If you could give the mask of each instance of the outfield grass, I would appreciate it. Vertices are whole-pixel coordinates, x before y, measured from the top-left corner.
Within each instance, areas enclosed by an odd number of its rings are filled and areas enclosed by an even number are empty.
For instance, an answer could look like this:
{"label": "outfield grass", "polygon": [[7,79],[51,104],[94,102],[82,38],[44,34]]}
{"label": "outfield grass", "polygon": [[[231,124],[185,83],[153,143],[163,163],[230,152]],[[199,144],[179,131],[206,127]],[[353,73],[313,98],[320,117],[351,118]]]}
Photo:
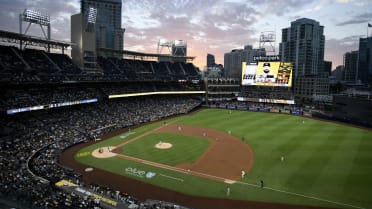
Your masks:
{"label": "outfield grass", "polygon": [[[233,111],[217,109],[207,109],[197,113],[167,120],[168,123],[175,123],[202,126],[230,132],[238,138],[244,138],[246,143],[253,149],[255,161],[252,169],[240,183],[231,185],[231,195],[227,198],[272,202],[348,208],[355,206],[363,208],[372,208],[372,201],[370,189],[372,188],[372,151],[372,131],[365,130],[329,122],[320,121],[307,118],[281,114],[238,111]],[[213,197],[226,197],[226,184],[166,170],[117,158],[103,159],[97,159],[81,153],[88,153],[101,146],[116,145],[130,138],[137,136],[162,124],[161,122],[136,129],[129,135],[125,137],[118,136],[83,149],[77,154],[76,158],[83,163],[133,178],[141,179],[123,172],[126,167],[134,167],[138,169],[169,175],[183,180],[183,182],[165,178],[159,175],[151,179],[141,178],[146,182],[189,194]],[[247,184],[257,184],[260,179],[264,180],[266,187],[291,193],[285,193],[268,189],[261,189]],[[298,196],[296,194],[320,198],[334,202],[348,204],[349,206]],[[142,155],[147,155],[146,144],[143,149],[138,148],[128,149],[128,152],[142,152]],[[285,160],[281,163],[280,156],[284,156]],[[152,160],[153,155],[149,155],[148,160]],[[143,143],[141,139],[135,142]],[[151,134],[147,140],[151,141]],[[194,161],[195,158],[186,160]],[[162,158],[161,153],[158,160]],[[175,163],[163,161],[170,164]],[[165,155],[165,159],[170,157]],[[122,136],[129,133],[123,133]]]}

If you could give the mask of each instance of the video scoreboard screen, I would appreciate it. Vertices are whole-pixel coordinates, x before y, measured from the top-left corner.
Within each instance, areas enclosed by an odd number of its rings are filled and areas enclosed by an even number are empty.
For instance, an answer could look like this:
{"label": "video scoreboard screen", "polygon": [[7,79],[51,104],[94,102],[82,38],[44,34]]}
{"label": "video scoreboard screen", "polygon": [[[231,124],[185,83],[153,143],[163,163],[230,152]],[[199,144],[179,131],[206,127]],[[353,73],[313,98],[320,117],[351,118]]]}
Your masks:
{"label": "video scoreboard screen", "polygon": [[249,85],[256,86],[275,86],[292,87],[292,79],[293,63],[289,62],[269,61],[259,61],[251,63],[242,62],[242,85],[251,86]]}

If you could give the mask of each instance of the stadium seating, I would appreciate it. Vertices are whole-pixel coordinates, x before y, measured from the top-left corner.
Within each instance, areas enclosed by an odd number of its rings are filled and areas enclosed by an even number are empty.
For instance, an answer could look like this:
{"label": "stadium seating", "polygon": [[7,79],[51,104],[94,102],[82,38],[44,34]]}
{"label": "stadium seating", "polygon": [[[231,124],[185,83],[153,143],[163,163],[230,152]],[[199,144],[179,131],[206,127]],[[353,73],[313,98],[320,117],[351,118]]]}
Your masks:
{"label": "stadium seating", "polygon": [[197,77],[198,75],[198,73],[196,69],[193,65],[192,63],[182,63],[183,67],[184,71],[185,69],[186,74],[192,78],[193,77]]}
{"label": "stadium seating", "polygon": [[20,54],[18,49],[14,47],[4,46],[0,46],[0,76],[1,74],[0,82],[36,82],[40,81],[40,79],[37,75],[37,73],[30,68],[22,58]]}
{"label": "stadium seating", "polygon": [[36,70],[41,73],[48,73],[52,74],[57,72],[61,70],[58,66],[49,59],[44,51],[31,49],[28,49],[21,51],[22,56],[26,62],[30,65],[30,67]]}
{"label": "stadium seating", "polygon": [[172,80],[171,73],[168,67],[165,62],[158,62],[160,63],[155,62],[151,62],[151,66],[152,65],[156,75],[156,79],[157,78],[160,80]]}
{"label": "stadium seating", "polygon": [[177,62],[173,63],[168,63],[169,68],[171,72],[171,75],[177,80],[186,80],[187,78],[186,79],[186,74],[183,68],[182,67],[181,63]]}
{"label": "stadium seating", "polygon": [[22,83],[29,82],[58,82],[81,81],[152,81],[161,80],[163,81],[200,79],[199,71],[192,63],[168,62],[160,62],[126,59],[121,59],[114,57],[106,57],[98,56],[97,59],[98,68],[103,70],[103,75],[86,73],[72,62],[71,58],[64,54],[48,53],[42,50],[30,49],[20,50],[14,47],[8,46],[0,46],[0,82]]}
{"label": "stadium seating", "polygon": [[47,53],[47,56],[61,69],[61,73],[67,75],[67,76],[79,74],[81,73],[81,69],[75,64],[72,61],[67,55],[63,54]]}
{"label": "stadium seating", "polygon": [[240,91],[239,96],[248,98],[267,99],[275,99],[290,100],[294,100],[294,97],[292,92],[290,89],[282,87],[255,87],[249,86],[247,87],[242,87],[242,90]]}
{"label": "stadium seating", "polygon": [[[40,111],[25,113],[4,117],[0,122],[0,143],[1,147],[0,162],[0,198],[6,198],[17,203],[20,207],[39,209],[44,208],[89,208],[96,209],[102,207],[96,199],[86,198],[55,188],[52,184],[62,179],[69,179],[80,186],[81,175],[60,165],[58,159],[63,150],[77,143],[93,139],[117,129],[135,125],[173,115],[185,113],[200,105],[200,100],[196,100],[188,96],[179,96],[165,95],[163,96],[153,96],[112,100],[103,100],[99,103],[74,106],[67,109],[59,108],[48,111]],[[96,192],[116,200],[125,208],[131,205],[143,205],[142,209],[151,208],[165,204],[167,208],[174,208],[171,203],[166,203],[158,201],[147,201],[143,203],[137,199],[123,192],[117,193],[112,189],[93,184],[89,184],[87,189],[92,192]],[[66,87],[53,89],[52,93],[43,95],[50,96],[57,100],[68,98],[72,95],[79,95],[79,97],[88,98],[92,92],[96,93],[99,91],[87,90],[82,91],[77,88],[68,89],[69,93],[65,95],[61,92],[67,92]],[[13,94],[24,94],[25,91],[18,92],[14,91]],[[59,98],[60,94],[65,96]]]}
{"label": "stadium seating", "polygon": [[[196,100],[187,96],[164,96],[121,99],[113,101],[106,100],[109,95],[116,94],[160,91],[189,90],[193,87],[175,82],[166,83],[162,82],[145,82],[150,80],[172,79],[168,70],[166,76],[156,73],[153,66],[158,65],[168,68],[166,63],[159,64],[154,62],[98,57],[98,64],[103,69],[104,75],[86,75],[65,55],[49,53],[37,50],[27,50],[21,51],[14,47],[0,46],[0,72],[1,78],[0,111],[3,116],[7,110],[28,107],[49,106],[56,103],[64,103],[96,98],[100,102],[93,104],[72,106],[68,108],[56,108],[49,110],[35,111],[2,117],[0,129],[1,158],[0,167],[0,198],[7,198],[21,208],[101,208],[97,200],[84,198],[55,188],[44,181],[54,182],[66,178],[76,182],[80,181],[80,175],[58,164],[58,156],[66,148],[82,141],[90,140],[120,128],[131,126],[173,115],[185,113],[199,105],[201,100]],[[141,205],[140,201],[124,193],[116,194],[113,190],[95,185],[90,185],[90,189],[100,193],[111,194],[110,197],[120,201],[122,205]],[[88,81],[93,83],[52,84],[48,82],[61,82],[63,81]],[[147,202],[145,208],[151,208],[164,204],[156,200],[151,202]],[[115,83],[114,80],[123,81],[141,81],[135,82]],[[95,83],[101,80],[105,83]],[[171,202],[166,207],[171,208]]]}
{"label": "stadium seating", "polygon": [[117,75],[121,74],[121,72],[117,65],[116,65],[109,59],[107,59],[103,57],[99,56],[98,58],[97,56],[97,62],[101,67],[104,71],[104,74],[107,75]]}

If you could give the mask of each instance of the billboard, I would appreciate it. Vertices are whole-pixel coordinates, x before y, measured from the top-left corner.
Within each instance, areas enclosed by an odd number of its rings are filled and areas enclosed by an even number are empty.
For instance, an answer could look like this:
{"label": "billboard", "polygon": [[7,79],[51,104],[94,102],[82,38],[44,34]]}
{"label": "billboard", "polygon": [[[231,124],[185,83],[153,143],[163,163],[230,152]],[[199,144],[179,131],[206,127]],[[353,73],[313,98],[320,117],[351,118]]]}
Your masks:
{"label": "billboard", "polygon": [[237,97],[237,101],[247,102],[245,101],[253,102],[268,103],[285,104],[295,104],[295,101],[292,99],[275,99],[259,98],[255,98],[241,97]]}
{"label": "billboard", "polygon": [[174,94],[205,94],[205,91],[159,91],[157,92],[151,92],[133,93],[129,93],[113,95],[109,95],[109,99],[125,97],[141,96],[154,95]]}
{"label": "billboard", "polygon": [[293,63],[289,62],[267,61],[261,61],[257,62],[251,63],[242,62],[242,85],[247,85],[247,86],[251,85],[260,86],[275,86],[292,87],[292,79]]}
{"label": "billboard", "polygon": [[24,107],[12,109],[7,110],[7,114],[10,115],[18,113],[31,111],[38,110],[53,108],[68,106],[80,104],[86,104],[91,103],[98,102],[98,99],[96,98],[92,98],[94,99],[79,100],[75,101],[58,103],[54,103],[46,105],[40,105],[36,106]]}

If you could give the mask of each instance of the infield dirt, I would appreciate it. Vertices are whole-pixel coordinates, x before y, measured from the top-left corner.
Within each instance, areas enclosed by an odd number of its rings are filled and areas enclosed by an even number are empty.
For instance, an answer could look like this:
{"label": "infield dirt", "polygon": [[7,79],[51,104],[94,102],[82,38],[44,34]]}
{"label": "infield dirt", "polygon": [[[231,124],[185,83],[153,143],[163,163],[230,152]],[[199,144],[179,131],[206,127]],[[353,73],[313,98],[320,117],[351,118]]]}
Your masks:
{"label": "infield dirt", "polygon": [[[87,184],[94,183],[127,193],[143,201],[147,199],[153,199],[171,202],[193,208],[200,209],[253,209],[257,208],[264,209],[293,209],[297,208],[302,209],[313,209],[318,207],[281,204],[249,201],[213,198],[194,196],[184,194],[166,189],[122,176],[99,169],[95,169],[94,172],[84,172],[86,165],[80,163],[74,159],[74,155],[84,147],[92,145],[95,142],[89,142],[77,145],[65,150],[60,158],[60,163],[65,166],[69,167],[82,174],[82,181]],[[192,164],[181,164],[176,166],[180,168],[198,170],[205,173],[216,174],[232,179],[236,179],[240,178],[240,172],[242,168],[249,170],[253,164],[253,152],[245,143],[227,133],[201,127],[193,126],[184,126],[182,129],[182,134],[196,135],[205,137],[211,140],[212,144],[208,150],[204,153],[196,163]],[[157,130],[160,132],[174,132],[180,134],[177,126],[168,125],[166,128]],[[233,167],[237,170],[226,171],[224,164],[231,163]],[[109,138],[118,134],[118,132],[106,135],[103,139]],[[236,148],[243,144],[248,147],[236,150]],[[128,131],[124,129],[121,132]]]}

